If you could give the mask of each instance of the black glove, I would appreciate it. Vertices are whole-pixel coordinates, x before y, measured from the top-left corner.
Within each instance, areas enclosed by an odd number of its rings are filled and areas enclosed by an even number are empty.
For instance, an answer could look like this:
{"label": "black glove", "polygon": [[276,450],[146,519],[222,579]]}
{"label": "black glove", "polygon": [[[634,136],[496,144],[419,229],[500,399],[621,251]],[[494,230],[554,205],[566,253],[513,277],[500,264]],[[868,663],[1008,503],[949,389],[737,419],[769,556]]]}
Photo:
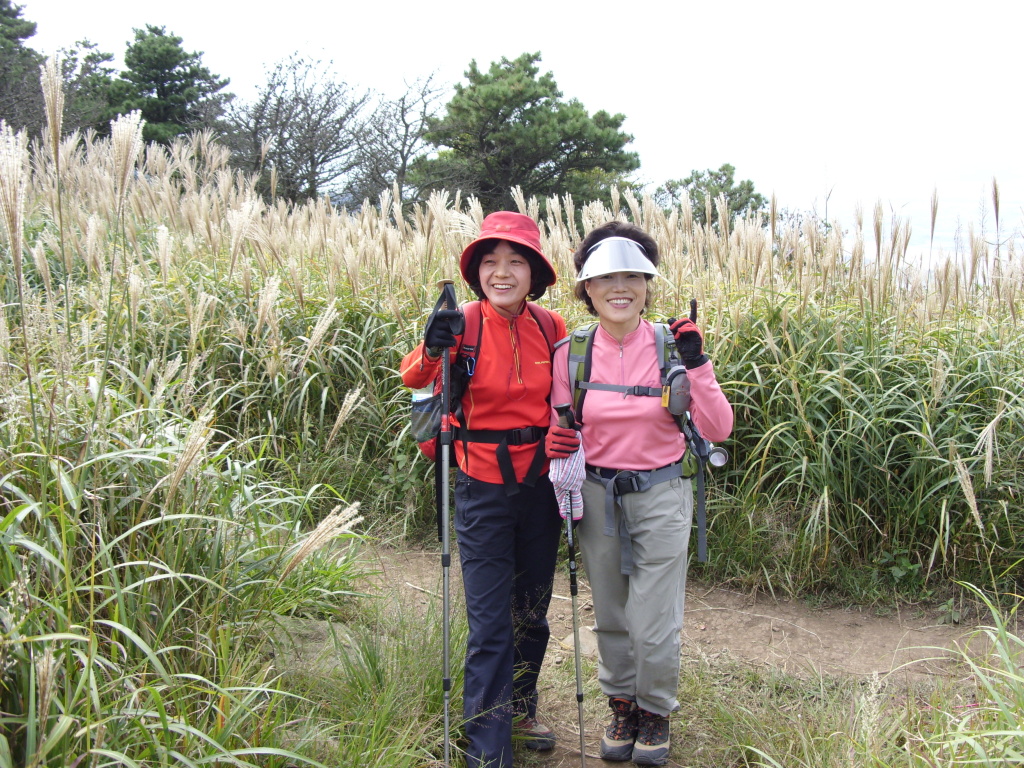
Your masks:
{"label": "black glove", "polygon": [[703,352],[703,336],[696,324],[697,314],[697,301],[691,298],[689,318],[677,319],[669,318],[668,323],[675,339],[675,343],[683,363],[688,370],[701,366],[710,359]]}
{"label": "black glove", "polygon": [[460,310],[436,310],[429,316],[424,333],[424,344],[430,357],[439,357],[444,349],[457,346],[456,335],[462,332],[463,324],[463,316]]}

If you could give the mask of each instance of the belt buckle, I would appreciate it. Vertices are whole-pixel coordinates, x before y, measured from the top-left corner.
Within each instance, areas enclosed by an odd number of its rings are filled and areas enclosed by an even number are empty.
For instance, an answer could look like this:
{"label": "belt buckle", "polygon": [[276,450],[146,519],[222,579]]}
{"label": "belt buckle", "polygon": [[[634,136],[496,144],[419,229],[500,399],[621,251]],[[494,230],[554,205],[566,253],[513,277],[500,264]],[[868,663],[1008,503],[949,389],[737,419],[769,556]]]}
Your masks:
{"label": "belt buckle", "polygon": [[628,470],[629,474],[619,473],[615,480],[616,490],[622,493],[634,493],[639,492],[640,488],[639,475],[638,471],[634,470]]}
{"label": "belt buckle", "polygon": [[531,436],[531,430],[530,426],[525,428],[518,428],[510,430],[508,440],[509,445],[517,446],[525,444],[533,441],[529,439]]}

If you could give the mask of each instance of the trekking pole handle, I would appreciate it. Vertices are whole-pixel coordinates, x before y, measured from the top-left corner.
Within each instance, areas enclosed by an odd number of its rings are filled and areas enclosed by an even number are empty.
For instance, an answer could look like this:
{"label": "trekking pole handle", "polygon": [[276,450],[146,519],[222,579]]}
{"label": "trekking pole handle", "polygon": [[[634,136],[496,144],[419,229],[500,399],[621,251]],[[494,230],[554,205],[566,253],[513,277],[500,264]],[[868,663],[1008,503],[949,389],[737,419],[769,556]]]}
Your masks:
{"label": "trekking pole handle", "polygon": [[556,405],[553,407],[558,415],[558,423],[560,427],[574,429],[576,428],[576,422],[571,403]]}

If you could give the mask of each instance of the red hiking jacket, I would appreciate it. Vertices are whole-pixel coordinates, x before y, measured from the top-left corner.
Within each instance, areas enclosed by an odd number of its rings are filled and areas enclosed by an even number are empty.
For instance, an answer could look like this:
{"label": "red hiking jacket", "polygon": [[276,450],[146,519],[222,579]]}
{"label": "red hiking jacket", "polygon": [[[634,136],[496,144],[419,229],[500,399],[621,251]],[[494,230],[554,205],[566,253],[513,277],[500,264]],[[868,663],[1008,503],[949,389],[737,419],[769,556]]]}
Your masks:
{"label": "red hiking jacket", "polygon": [[[564,320],[556,313],[539,307],[552,315],[557,333],[548,341],[536,320],[525,307],[522,313],[511,319],[501,316],[485,298],[481,303],[482,332],[475,371],[462,401],[466,424],[459,425],[471,430],[504,430],[535,426],[545,428],[549,425],[549,398],[552,380],[550,345],[567,335]],[[485,482],[501,484],[502,478],[497,462],[495,444],[468,443],[468,461],[463,441],[455,440],[454,445],[458,466],[471,477]],[[441,359],[428,360],[422,342],[402,360],[400,371],[404,385],[412,389],[422,388],[432,383],[440,373]],[[539,446],[535,443],[509,447],[517,480],[522,481]],[[455,360],[457,347],[450,351],[451,361]]]}

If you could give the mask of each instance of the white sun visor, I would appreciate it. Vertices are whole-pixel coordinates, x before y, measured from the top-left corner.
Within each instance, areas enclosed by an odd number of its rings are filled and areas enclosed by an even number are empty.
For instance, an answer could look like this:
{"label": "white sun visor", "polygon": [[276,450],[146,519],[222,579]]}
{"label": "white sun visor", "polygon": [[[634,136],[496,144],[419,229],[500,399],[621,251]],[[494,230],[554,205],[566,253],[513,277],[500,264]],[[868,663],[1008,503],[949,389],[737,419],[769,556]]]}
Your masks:
{"label": "white sun visor", "polygon": [[609,237],[599,242],[590,249],[588,258],[577,278],[577,283],[599,276],[619,272],[633,272],[658,276],[659,274],[652,262],[648,259],[644,250],[638,243],[631,239],[623,237]]}

